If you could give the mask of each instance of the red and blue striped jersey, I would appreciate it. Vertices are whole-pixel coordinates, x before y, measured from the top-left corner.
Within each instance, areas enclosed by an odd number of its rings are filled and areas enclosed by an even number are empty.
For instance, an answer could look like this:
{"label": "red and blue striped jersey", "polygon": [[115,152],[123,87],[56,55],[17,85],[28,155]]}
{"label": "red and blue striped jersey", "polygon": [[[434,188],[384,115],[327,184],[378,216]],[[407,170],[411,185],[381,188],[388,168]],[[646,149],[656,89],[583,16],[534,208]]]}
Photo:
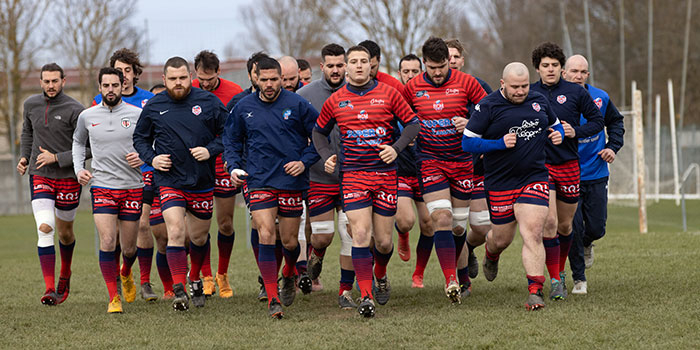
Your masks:
{"label": "red and blue striped jersey", "polygon": [[476,104],[487,94],[476,79],[470,75],[456,70],[450,69],[445,82],[438,86],[429,80],[426,72],[410,81],[405,85],[404,96],[414,110],[416,111],[421,124],[421,129],[419,135],[419,147],[421,160],[430,159],[449,161],[466,161],[471,158],[470,154],[462,150],[461,144],[462,136],[455,128],[452,121],[452,117],[461,117],[468,118],[469,113],[468,106],[470,102]]}
{"label": "red and blue striped jersey", "polygon": [[418,119],[409,106],[398,91],[388,85],[379,82],[373,81],[374,86],[364,91],[358,91],[348,84],[331,95],[324,104],[315,126],[323,135],[329,135],[336,122],[340,128],[341,144],[341,150],[339,158],[340,171],[364,170],[378,170],[382,171],[396,169],[396,161],[389,164],[384,163],[379,156],[379,145],[390,145],[394,142],[397,131],[397,120],[404,125],[418,123]]}

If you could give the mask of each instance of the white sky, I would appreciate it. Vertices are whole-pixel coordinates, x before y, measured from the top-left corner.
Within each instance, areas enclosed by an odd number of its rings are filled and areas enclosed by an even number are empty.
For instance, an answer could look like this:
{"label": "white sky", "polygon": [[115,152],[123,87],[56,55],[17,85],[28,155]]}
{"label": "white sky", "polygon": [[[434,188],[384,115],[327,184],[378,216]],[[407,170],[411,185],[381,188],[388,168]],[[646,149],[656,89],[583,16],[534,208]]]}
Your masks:
{"label": "white sky", "polygon": [[134,14],[133,23],[138,27],[147,28],[151,46],[148,53],[142,53],[142,59],[152,63],[162,63],[170,57],[177,55],[191,61],[198,52],[204,49],[212,50],[223,59],[225,55],[224,51],[227,45],[231,45],[239,50],[237,57],[245,57],[249,55],[244,49],[244,38],[246,32],[240,14],[241,7],[252,2],[254,0],[139,0],[137,6],[138,12]]}

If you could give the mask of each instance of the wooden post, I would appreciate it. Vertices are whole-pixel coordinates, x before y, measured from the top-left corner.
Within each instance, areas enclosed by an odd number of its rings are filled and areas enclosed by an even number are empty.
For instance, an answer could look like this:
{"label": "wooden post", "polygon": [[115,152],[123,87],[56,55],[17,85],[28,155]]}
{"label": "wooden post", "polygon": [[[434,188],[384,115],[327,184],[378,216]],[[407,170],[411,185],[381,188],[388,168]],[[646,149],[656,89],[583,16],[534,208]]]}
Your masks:
{"label": "wooden post", "polygon": [[645,159],[644,154],[643,123],[642,94],[640,90],[635,90],[633,98],[633,108],[635,121],[634,132],[636,137],[635,143],[636,155],[637,173],[639,216],[639,227],[640,233],[647,233],[646,195],[645,184]]}

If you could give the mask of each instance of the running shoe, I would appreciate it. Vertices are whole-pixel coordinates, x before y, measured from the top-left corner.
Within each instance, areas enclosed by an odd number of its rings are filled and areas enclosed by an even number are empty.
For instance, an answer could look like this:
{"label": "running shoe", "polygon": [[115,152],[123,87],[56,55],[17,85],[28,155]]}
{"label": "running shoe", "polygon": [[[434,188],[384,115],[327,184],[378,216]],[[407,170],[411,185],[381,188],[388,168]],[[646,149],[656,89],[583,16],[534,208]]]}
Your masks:
{"label": "running shoe", "polygon": [[578,281],[574,281],[574,286],[572,290],[572,294],[584,295],[587,294],[587,281],[576,280]]}
{"label": "running shoe", "polygon": [[203,280],[193,281],[189,284],[191,292],[191,296],[194,307],[204,307],[206,298],[203,287]]}
{"label": "running shoe", "polygon": [[153,301],[157,300],[157,295],[154,293],[151,285],[150,282],[145,282],[141,284],[141,286],[140,293],[143,300],[148,301]]}
{"label": "running shoe", "polygon": [[483,270],[484,276],[488,281],[492,281],[497,277],[498,271],[498,260],[493,261],[484,256],[483,263]]}
{"label": "running shoe", "polygon": [[216,282],[219,288],[220,297],[223,298],[231,298],[233,295],[233,293],[229,283],[228,275],[226,273],[222,274],[217,273],[216,276]]}
{"label": "running shoe", "polygon": [[129,276],[124,276],[120,274],[121,282],[122,282],[124,299],[127,303],[131,303],[135,301],[136,297],[136,291],[135,284],[133,276],[133,271],[129,271]]}
{"label": "running shoe", "polygon": [[175,295],[172,302],[172,305],[175,310],[181,311],[185,311],[189,309],[189,298],[182,283],[178,283],[173,286],[173,291]]}
{"label": "running shoe", "polygon": [[411,287],[414,288],[424,288],[423,279],[423,275],[419,275],[415,274],[412,277],[412,283]]}
{"label": "running shoe", "polygon": [[310,254],[307,262],[307,266],[308,274],[310,279],[315,280],[319,277],[322,270],[323,258],[316,255],[312,250],[311,254]]}
{"label": "running shoe", "polygon": [[120,297],[117,293],[112,299],[109,304],[108,307],[108,313],[123,313],[122,303]]}
{"label": "running shoe", "polygon": [[52,289],[48,289],[41,298],[41,302],[42,304],[50,306],[57,305],[57,296],[54,290]]}
{"label": "running shoe", "polygon": [[377,279],[375,285],[373,289],[373,294],[376,300],[380,305],[384,305],[388,302],[390,298],[391,286],[386,275],[383,278]]}
{"label": "running shoe", "polygon": [[529,294],[527,301],[525,305],[526,309],[529,311],[533,311],[541,309],[545,307],[542,291],[540,288],[536,293],[533,293]]}
{"label": "running shoe", "polygon": [[590,245],[586,247],[584,245],[584,258],[585,268],[588,269],[592,267],[594,260],[594,249],[595,244],[591,243]]}
{"label": "running shoe", "polygon": [[65,278],[60,276],[56,291],[57,297],[57,304],[61,304],[62,303],[67,299],[69,295],[70,285],[70,277]]}
{"label": "running shoe", "polygon": [[358,305],[353,301],[352,297],[352,293],[350,290],[346,290],[341,294],[340,294],[338,299],[339,307],[344,310],[348,310],[357,309]]}
{"label": "running shoe", "polygon": [[479,265],[478,260],[476,256],[473,251],[470,251],[468,257],[468,270],[469,276],[472,280],[478,276]]}
{"label": "running shoe", "polygon": [[565,298],[561,281],[554,279],[551,280],[551,284],[550,299],[553,300],[564,300]]}
{"label": "running shoe", "polygon": [[[279,296],[280,300],[284,306],[290,306],[293,302],[295,298],[296,294],[296,288],[295,284],[296,280],[295,276],[286,277],[282,276],[282,286],[279,292]],[[311,286],[311,282],[309,279],[309,289]],[[308,279],[308,276],[305,277]]]}
{"label": "running shoe", "polygon": [[[311,293],[313,287],[313,283],[311,278],[310,277],[307,273],[303,272],[299,277],[298,286],[302,293],[306,295],[310,293]],[[289,306],[286,303],[285,306]]]}
{"label": "running shoe", "polygon": [[206,276],[202,278],[203,288],[203,292],[205,296],[206,297],[210,297],[214,294],[216,293],[216,288],[213,276]]}
{"label": "running shoe", "polygon": [[373,318],[375,315],[375,306],[374,302],[369,296],[365,296],[361,301],[357,309],[359,314],[365,318]]}
{"label": "running shoe", "polygon": [[282,319],[284,315],[284,313],[282,307],[279,302],[276,298],[273,298],[270,302],[268,306],[269,315],[273,318],[276,319]]}
{"label": "running shoe", "polygon": [[258,281],[260,285],[260,290],[257,299],[261,302],[266,302],[268,299],[267,293],[265,289],[264,283],[261,276],[258,276]]}
{"label": "running shoe", "polygon": [[453,304],[461,304],[461,290],[459,285],[455,277],[451,276],[448,282],[445,287],[445,292],[446,296],[450,299]]}

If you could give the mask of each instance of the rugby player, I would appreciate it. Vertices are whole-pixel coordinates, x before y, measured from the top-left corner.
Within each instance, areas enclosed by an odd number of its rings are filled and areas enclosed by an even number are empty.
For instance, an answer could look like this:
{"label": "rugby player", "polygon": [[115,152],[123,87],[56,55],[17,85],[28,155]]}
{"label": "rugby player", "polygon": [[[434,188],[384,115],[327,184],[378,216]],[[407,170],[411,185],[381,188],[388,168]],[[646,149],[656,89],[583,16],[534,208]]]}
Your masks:
{"label": "rugby player", "polygon": [[[548,143],[546,151],[549,174],[550,205],[543,239],[546,255],[546,264],[551,280],[550,298],[554,300],[564,300],[567,295],[565,280],[565,266],[571,243],[572,221],[579,202],[580,171],[577,139],[589,137],[597,134],[604,128],[604,121],[601,113],[586,90],[578,84],[566,81],[561,78],[562,68],[565,63],[565,55],[559,46],[550,42],[545,42],[532,51],[532,62],[541,79],[531,85],[531,90],[539,92],[547,98],[551,107],[560,119],[565,131],[565,137],[561,145],[557,146]],[[581,116],[586,120],[587,124],[580,125]]]}
{"label": "rugby player", "polygon": [[227,112],[220,100],[215,96],[198,88],[191,88],[191,73],[187,61],[180,57],[172,57],[164,64],[163,79],[167,92],[154,96],[145,107],[139,119],[133,138],[134,146],[142,160],[154,167],[155,184],[159,185],[162,214],[166,224],[168,237],[167,258],[174,284],[173,308],[183,311],[189,309],[189,298],[185,291],[187,260],[184,244],[187,234],[190,239],[190,254],[191,264],[189,276],[193,304],[198,307],[204,307],[203,284],[199,275],[209,243],[207,239],[213,209],[214,159],[222,151],[221,136]]}
{"label": "rugby player", "polygon": [[[109,296],[108,313],[123,313],[122,303],[118,293],[116,275],[119,271],[115,258],[116,240],[120,239],[124,261],[123,269],[130,271],[135,260],[135,256],[144,185],[140,167],[143,163],[135,151],[131,142],[134,130],[141,112],[141,108],[122,102],[121,93],[124,80],[123,72],[111,67],[105,67],[99,71],[98,80],[101,97],[100,104],[90,107],[81,113],[73,136],[72,155],[74,171],[80,184],[84,186],[91,182],[93,217],[100,241],[99,260],[100,268],[107,287]],[[132,277],[132,286],[124,285],[124,300],[130,303],[135,300],[135,290]],[[91,146],[92,162],[92,171],[85,169],[86,145],[88,138]]]}
{"label": "rugby player", "polygon": [[358,45],[366,48],[370,53],[371,58],[370,61],[371,69],[370,74],[371,78],[388,85],[400,92],[402,91],[404,87],[399,80],[395,78],[389,74],[379,71],[379,67],[381,62],[381,50],[378,44],[371,40],[366,40],[359,43]]}
{"label": "rugby player", "polygon": [[[578,84],[585,88],[592,97],[594,102],[604,116],[605,130],[586,138],[579,139],[578,149],[581,171],[580,194],[578,208],[573,220],[573,242],[568,255],[574,283],[572,294],[587,294],[587,281],[584,269],[591,267],[593,262],[593,242],[604,236],[607,216],[607,189],[609,174],[608,163],[612,163],[615,159],[624,142],[624,122],[623,118],[605,91],[586,83],[589,73],[589,67],[586,58],[581,55],[573,55],[567,59],[563,73],[563,79]],[[586,120],[582,118],[581,125],[585,124]]]}
{"label": "rugby player", "polygon": [[[259,250],[258,263],[268,298],[268,310],[271,317],[282,318],[284,314],[280,301],[287,307],[293,303],[296,293],[296,276],[295,265],[300,252],[298,241],[298,232],[302,207],[302,192],[308,189],[308,168],[318,160],[318,155],[308,140],[318,113],[308,101],[282,88],[281,67],[276,60],[265,57],[256,62],[256,71],[260,92],[243,98],[235,107],[226,124],[224,139],[226,164],[234,184],[241,186],[246,179],[251,213],[259,234]],[[282,287],[278,294],[275,242],[276,235],[275,218],[279,218],[279,231],[284,249],[285,266],[282,272]],[[247,158],[244,165],[242,155],[247,149]]]}
{"label": "rugby player", "polygon": [[486,239],[484,267],[484,274],[489,281],[496,277],[499,255],[513,240],[517,224],[523,240],[522,259],[528,281],[529,296],[525,305],[528,310],[536,310],[545,306],[542,294],[544,255],[542,236],[548,209],[548,173],[545,164],[545,145],[548,137],[554,145],[560,144],[565,133],[547,100],[540,94],[529,90],[529,74],[525,65],[515,61],[504,67],[500,91],[490,94],[477,104],[463,133],[462,147],[466,152],[484,154],[485,189],[488,200],[492,229]]}
{"label": "rugby player", "polygon": [[[230,180],[230,176],[224,168],[221,153],[216,159],[214,197],[214,204],[217,208],[216,215],[218,228],[217,243],[219,257],[216,278],[216,284],[219,288],[219,295],[223,298],[230,298],[233,294],[228,277],[228,267],[235,238],[233,220],[235,205],[235,195],[240,192],[240,188],[233,186]],[[220,77],[219,58],[211,51],[203,50],[197,54],[194,61],[195,71],[197,78],[192,81],[192,87],[199,87],[216,95],[221,101],[225,105],[236,95],[243,91],[240,86],[235,83]],[[205,253],[205,260],[202,267],[204,294],[211,297],[216,291],[211,269],[210,250]]]}
{"label": "rugby player", "polygon": [[418,141],[421,163],[420,173],[423,198],[432,220],[435,248],[445,279],[445,292],[454,304],[461,302],[461,288],[458,282],[456,267],[456,256],[466,240],[466,231],[472,187],[472,167],[470,154],[463,151],[460,145],[462,132],[467,121],[469,103],[478,103],[486,94],[476,79],[468,74],[449,68],[449,48],[441,38],[430,37],[421,48],[426,72],[409,81],[404,90],[404,96],[412,107],[416,110],[421,123],[421,130]]}
{"label": "rugby player", "polygon": [[[75,244],[73,224],[81,193],[81,188],[72,170],[72,158],[71,154],[72,136],[80,113],[84,108],[79,102],[64,93],[65,77],[63,69],[54,62],[42,66],[40,73],[40,84],[43,94],[31,95],[23,104],[23,124],[20,142],[20,158],[16,168],[21,177],[29,171],[32,210],[36,224],[38,236],[37,246],[39,259],[46,290],[41,298],[42,305],[56,305],[65,301],[69,295],[72,257]],[[54,233],[58,234],[61,257],[61,265],[58,286],[55,282],[55,260]]]}
{"label": "rugby player", "polygon": [[300,70],[297,61],[294,57],[288,56],[284,56],[277,60],[281,66],[282,72],[282,87],[288,91],[295,92],[305,84],[300,81],[300,77],[299,74]]}
{"label": "rugby player", "polygon": [[423,72],[422,64],[419,57],[414,54],[409,54],[400,59],[399,65],[399,69],[398,73],[400,78],[401,83],[405,85],[408,81],[417,76]]}
{"label": "rugby player", "polygon": [[[363,317],[373,317],[375,312],[374,297],[380,305],[388,303],[391,289],[387,275],[386,268],[393,251],[392,236],[393,217],[396,211],[397,181],[395,160],[398,152],[404,149],[418,133],[420,127],[417,119],[398,91],[370,77],[370,52],[362,46],[353,46],[347,50],[346,57],[347,84],[326,100],[314,129],[313,140],[324,162],[325,171],[331,173],[340,165],[343,208],[350,224],[352,235],[352,260],[361,294],[361,301],[357,310]],[[336,123],[339,127],[342,145],[340,157],[332,152],[328,138]],[[372,256],[369,245],[373,234],[374,238],[374,276],[376,280],[376,290],[372,292]],[[397,120],[406,126],[399,139],[394,141],[394,126]]]}
{"label": "rugby player", "polygon": [[311,83],[312,79],[312,70],[310,65],[308,61],[304,59],[297,59],[297,63],[299,68],[299,73],[300,81],[305,85]]}

